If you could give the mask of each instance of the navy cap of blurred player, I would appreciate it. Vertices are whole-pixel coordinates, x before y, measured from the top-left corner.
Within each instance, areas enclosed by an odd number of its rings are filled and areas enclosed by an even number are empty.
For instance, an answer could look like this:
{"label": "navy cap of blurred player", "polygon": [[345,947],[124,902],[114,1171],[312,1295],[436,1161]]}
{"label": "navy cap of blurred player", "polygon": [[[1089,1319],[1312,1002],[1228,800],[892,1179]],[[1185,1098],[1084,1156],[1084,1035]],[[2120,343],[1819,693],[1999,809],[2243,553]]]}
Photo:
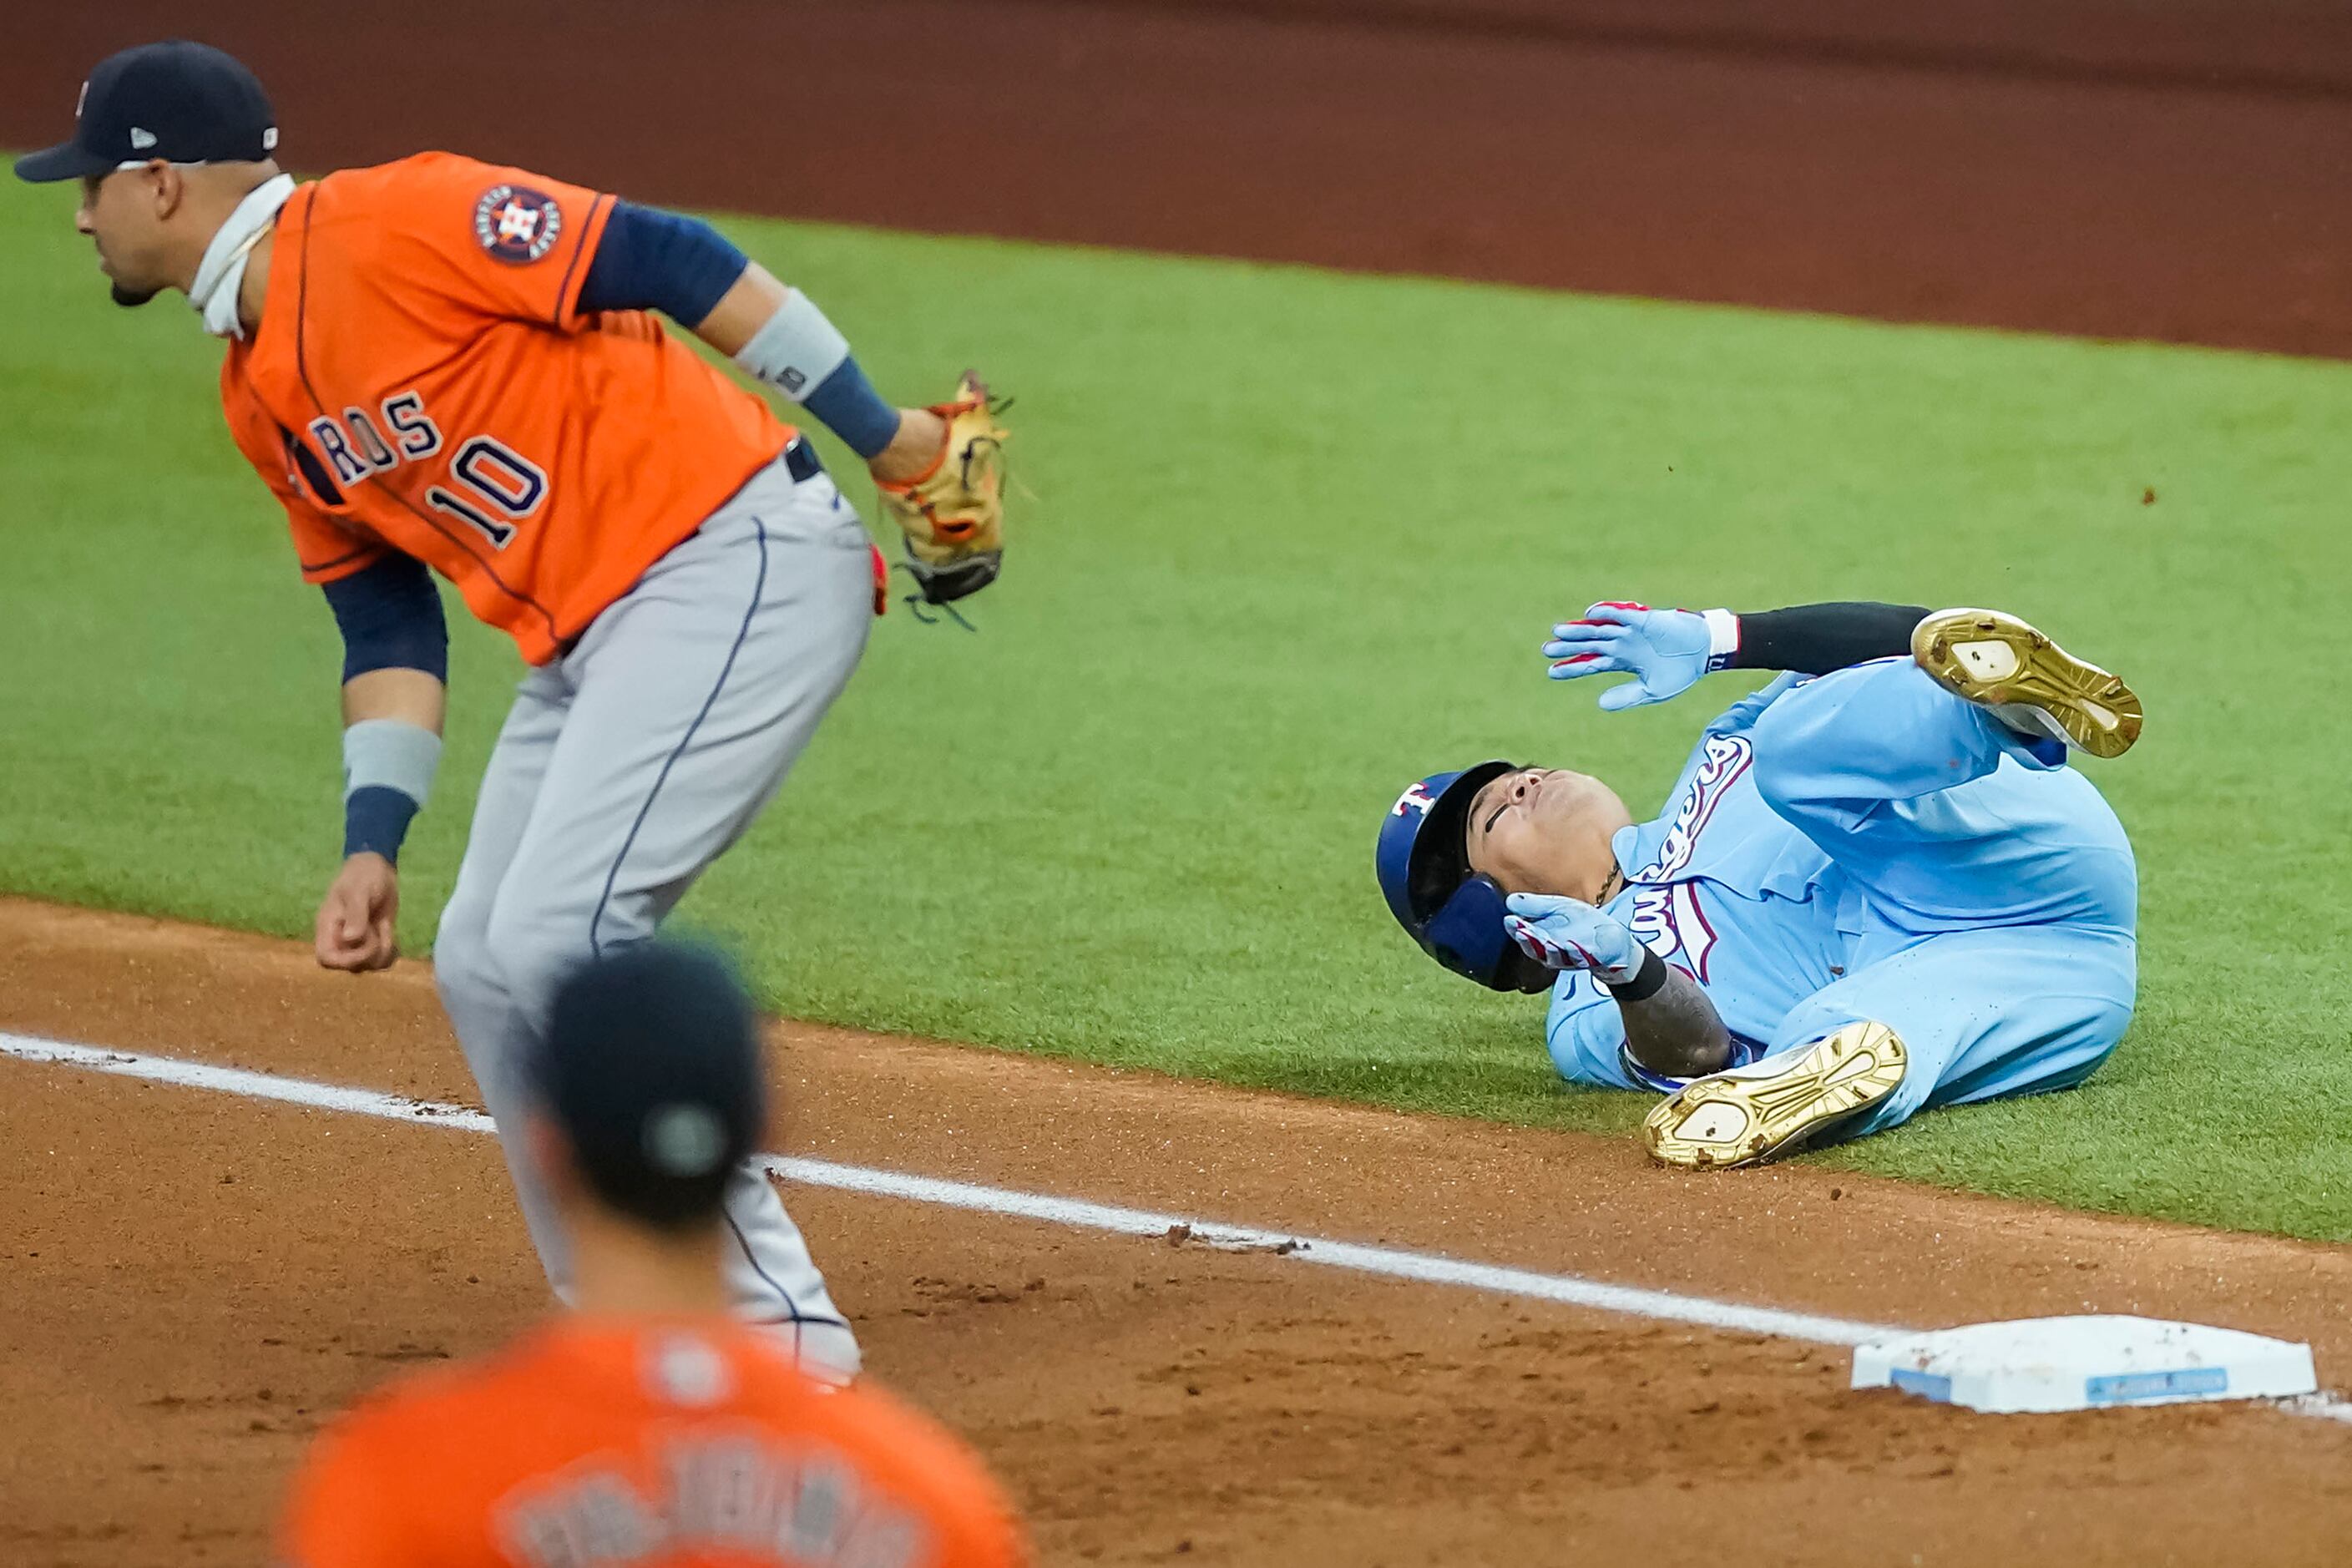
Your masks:
{"label": "navy cap of blurred player", "polygon": [[713,953],[691,947],[648,942],[590,963],[570,974],[555,994],[543,1045],[530,1065],[537,1098],[593,1200],[618,1216],[660,1231],[685,1231],[719,1222],[730,1173],[755,1150],[765,1128],[767,1110],[755,1008],[730,965]]}

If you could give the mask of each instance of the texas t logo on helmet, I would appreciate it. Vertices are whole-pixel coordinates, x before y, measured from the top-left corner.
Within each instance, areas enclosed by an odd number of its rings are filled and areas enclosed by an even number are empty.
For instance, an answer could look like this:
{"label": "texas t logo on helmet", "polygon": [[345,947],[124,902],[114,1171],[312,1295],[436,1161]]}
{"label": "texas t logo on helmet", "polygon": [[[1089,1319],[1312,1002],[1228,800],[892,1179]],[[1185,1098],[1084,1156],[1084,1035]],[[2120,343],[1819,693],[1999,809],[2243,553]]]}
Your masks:
{"label": "texas t logo on helmet", "polygon": [[1428,781],[1421,781],[1411,785],[1400,797],[1391,812],[1392,816],[1402,816],[1411,812],[1425,816],[1436,805],[1436,799],[1429,793]]}

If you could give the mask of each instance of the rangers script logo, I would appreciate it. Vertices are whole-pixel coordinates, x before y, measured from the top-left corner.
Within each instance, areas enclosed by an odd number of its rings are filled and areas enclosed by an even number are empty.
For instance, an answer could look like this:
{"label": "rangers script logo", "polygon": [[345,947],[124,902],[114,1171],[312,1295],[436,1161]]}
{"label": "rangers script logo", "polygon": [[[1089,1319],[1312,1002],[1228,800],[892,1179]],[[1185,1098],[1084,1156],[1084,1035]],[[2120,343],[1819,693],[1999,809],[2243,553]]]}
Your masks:
{"label": "rangers script logo", "polygon": [[1708,961],[1717,938],[1699,900],[1699,884],[1695,881],[1637,889],[1629,925],[1640,941],[1663,959],[1681,968],[1703,984],[1708,979]]}
{"label": "rangers script logo", "polygon": [[1730,787],[1752,763],[1752,745],[1745,736],[1708,736],[1704,742],[1704,757],[1654,862],[1629,879],[1642,884],[1671,879],[1688,865],[1699,835]]}
{"label": "rangers script logo", "polygon": [[1700,835],[1732,786],[1752,763],[1752,745],[1745,736],[1708,736],[1704,744],[1704,756],[1654,862],[1628,879],[1636,886],[1630,926],[1645,946],[1703,983],[1708,978],[1708,959],[1718,937],[1704,911],[1697,882],[1673,880],[1690,864]]}

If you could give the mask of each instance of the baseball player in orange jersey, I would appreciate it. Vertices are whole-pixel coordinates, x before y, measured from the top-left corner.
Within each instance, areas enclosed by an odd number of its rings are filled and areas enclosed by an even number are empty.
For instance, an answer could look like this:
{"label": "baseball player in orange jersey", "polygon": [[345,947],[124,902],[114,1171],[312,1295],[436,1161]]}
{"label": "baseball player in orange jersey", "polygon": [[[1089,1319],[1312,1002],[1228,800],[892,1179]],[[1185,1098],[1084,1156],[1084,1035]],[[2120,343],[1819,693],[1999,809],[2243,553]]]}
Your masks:
{"label": "baseball player in orange jersey", "polygon": [[835,1390],[798,1372],[772,1337],[731,1321],[721,1264],[728,1171],[756,1146],[765,1120],[756,1029],[750,1003],[718,961],[691,951],[648,942],[579,970],[559,988],[530,1068],[529,1131],[554,1213],[572,1242],[578,1310],[494,1356],[405,1378],[328,1428],[294,1485],[279,1546],[285,1568],[745,1568],[779,1563],[875,1568],[1012,1568],[1024,1554],[1006,1503],[981,1464],[946,1432],[868,1386]]}
{"label": "baseball player in orange jersey", "polygon": [[[666,313],[829,425],[867,461],[933,603],[973,591],[996,574],[995,430],[976,381],[951,405],[900,410],[877,397],[833,324],[705,224],[525,173],[434,153],[297,185],[272,161],[278,133],[261,84],[219,50],[177,41],[131,49],[100,63],[84,87],[72,141],[17,161],[21,178],[82,181],[77,227],[93,238],[119,304],[180,289],[227,347],[220,390],[232,436],[284,508],[304,577],[322,586],[343,635],[345,857],[316,918],[317,959],[329,968],[367,972],[394,963],[398,847],[437,769],[445,699],[446,634],[430,571],[449,579],[478,617],[510,633],[530,665],[482,780],[468,847],[435,946],[436,977],[447,1012],[502,1138],[530,1229],[559,1296],[571,1277],[545,1191],[519,1141],[515,1063],[536,1039],[554,980],[572,963],[643,940],[772,797],[857,661],[879,599],[880,555],[803,439],[656,322]],[[729,1282],[743,1313],[777,1324],[809,1362],[854,1374],[857,1345],[770,1184],[746,1169],[728,1187]]]}

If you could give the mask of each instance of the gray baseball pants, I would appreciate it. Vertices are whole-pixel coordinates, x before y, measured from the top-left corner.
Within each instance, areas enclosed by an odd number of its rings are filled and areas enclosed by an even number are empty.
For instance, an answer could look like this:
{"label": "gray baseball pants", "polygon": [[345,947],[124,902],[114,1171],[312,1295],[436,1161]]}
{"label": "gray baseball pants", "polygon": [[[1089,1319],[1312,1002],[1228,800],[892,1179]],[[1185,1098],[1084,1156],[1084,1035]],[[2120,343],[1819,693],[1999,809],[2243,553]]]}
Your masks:
{"label": "gray baseball pants", "polygon": [[[485,773],[457,887],[441,920],[434,956],[439,993],[499,1131],[528,1228],[558,1297],[570,1295],[564,1243],[520,1130],[526,1093],[518,1070],[536,1041],[556,984],[583,959],[648,938],[701,873],[743,833],[776,793],[862,655],[873,608],[867,536],[831,480],[821,473],[796,484],[781,460],[761,472],[598,617],[570,649],[523,679]],[[740,1312],[777,1325],[814,1370],[854,1375],[860,1352],[796,1227],[765,1175],[746,1166],[727,1190],[727,1277]]]}

